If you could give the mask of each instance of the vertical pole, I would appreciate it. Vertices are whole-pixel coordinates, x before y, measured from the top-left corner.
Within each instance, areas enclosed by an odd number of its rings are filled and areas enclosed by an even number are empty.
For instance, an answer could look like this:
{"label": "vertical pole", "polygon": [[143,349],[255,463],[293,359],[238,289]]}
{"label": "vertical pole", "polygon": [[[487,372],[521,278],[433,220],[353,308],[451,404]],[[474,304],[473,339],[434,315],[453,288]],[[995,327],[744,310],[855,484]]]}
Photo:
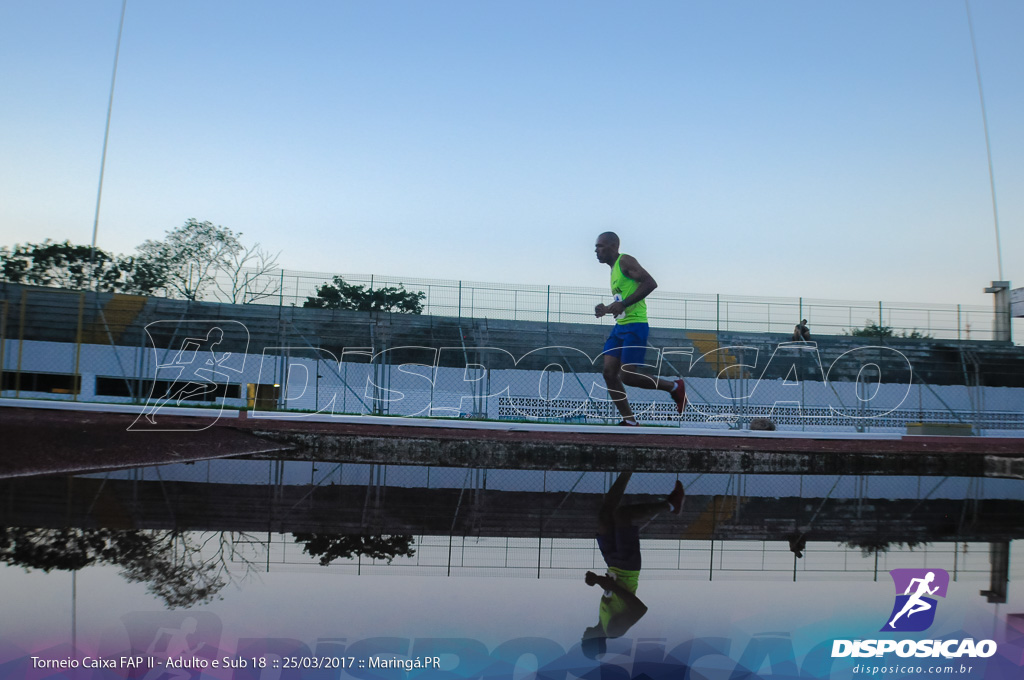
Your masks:
{"label": "vertical pole", "polygon": [[879,327],[884,326],[883,312],[882,301],[879,301],[878,305],[879,309]]}
{"label": "vertical pole", "polygon": [[[72,380],[73,400],[77,402],[82,384],[79,372],[80,368],[80,360],[82,337],[85,292],[79,293],[79,302],[75,346],[75,359]],[[78,390],[75,389],[75,383],[76,379],[78,384]],[[114,350],[116,353],[116,346]]]}
{"label": "vertical pole", "polygon": [[5,341],[6,337],[6,322],[7,318],[8,302],[5,300],[0,303],[0,329],[0,394],[2,394],[3,388],[3,374],[6,363]]}
{"label": "vertical pole", "polygon": [[549,325],[550,321],[550,303],[551,295],[550,297],[551,290],[550,283],[547,287],[546,312],[546,324]]}
{"label": "vertical pole", "polygon": [[23,342],[27,302],[27,290],[22,289],[19,329],[18,350],[18,357],[15,378],[15,399],[20,397],[21,376],[22,370]]}
{"label": "vertical pole", "polygon": [[716,333],[720,332],[720,294],[716,293]]}
{"label": "vertical pole", "polygon": [[803,304],[802,295],[799,299],[799,312],[798,316],[801,321],[804,318],[802,308],[803,308]]}
{"label": "vertical pole", "polygon": [[961,330],[962,326],[961,321],[961,305],[957,303],[957,338],[959,342],[961,339]]}
{"label": "vertical pole", "polygon": [[988,162],[993,211],[998,271],[1001,281],[1003,277],[1003,273],[998,215],[991,150],[990,140],[987,122],[987,117],[978,57],[972,19],[968,0],[964,1],[972,47],[972,52],[979,92],[979,97]]}
{"label": "vertical pole", "polygon": [[71,636],[71,645],[73,658],[77,658],[77,583],[77,569],[72,570],[72,589]]}
{"label": "vertical pole", "polygon": [[283,301],[284,279],[284,270],[282,269],[280,274],[279,293],[279,307],[283,307]]}
{"label": "vertical pole", "polygon": [[136,366],[136,379],[134,385],[132,397],[132,403],[137,404],[142,398],[144,379],[144,364],[146,344],[146,338],[145,327],[140,328],[140,344],[136,354],[137,359]]}
{"label": "vertical pole", "polygon": [[[537,578],[541,579],[542,553],[544,518],[543,507],[538,514],[538,537],[537,570]],[[546,495],[546,476],[547,472],[546,469],[543,473],[542,482],[542,492]]]}
{"label": "vertical pole", "polygon": [[97,194],[96,207],[90,252],[90,277],[95,277],[96,290],[99,290],[99,279],[96,275],[95,266],[95,258],[98,229],[105,164],[111,118],[112,108],[116,79],[117,68],[127,0],[123,0],[120,17],[115,52],[105,129]]}
{"label": "vertical pole", "polygon": [[462,295],[462,283],[461,279],[458,283],[458,318],[461,319]]}

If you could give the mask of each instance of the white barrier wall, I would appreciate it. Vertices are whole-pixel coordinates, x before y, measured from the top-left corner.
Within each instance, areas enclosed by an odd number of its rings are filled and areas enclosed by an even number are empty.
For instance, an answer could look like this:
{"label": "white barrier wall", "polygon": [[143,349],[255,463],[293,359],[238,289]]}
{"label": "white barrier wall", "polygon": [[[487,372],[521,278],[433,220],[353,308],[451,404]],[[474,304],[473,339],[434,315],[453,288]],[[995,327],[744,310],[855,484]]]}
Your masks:
{"label": "white barrier wall", "polygon": [[[5,397],[45,398],[116,403],[142,403],[152,388],[152,380],[231,384],[234,397],[214,400],[230,407],[245,407],[248,385],[280,386],[280,406],[287,410],[329,413],[381,413],[390,415],[506,419],[543,419],[609,422],[618,421],[599,371],[576,373],[554,364],[543,370],[456,368],[412,364],[396,365],[318,361],[306,356],[242,355],[220,361],[207,352],[181,353],[151,348],[62,343],[29,341],[4,346]],[[861,383],[816,380],[801,379],[797,370],[786,380],[686,378],[690,406],[683,417],[686,423],[722,428],[743,426],[750,417],[771,416],[782,429],[897,431],[914,421],[975,423],[985,433],[1024,430],[1024,388],[935,386],[912,382],[884,383],[868,370]],[[628,396],[641,421],[669,423],[678,419],[667,393],[627,388]],[[17,395],[11,380],[19,367],[22,374],[74,374],[76,366],[81,377],[81,393],[32,390],[26,377]],[[131,386],[137,397],[109,395],[111,384],[125,384],[124,376],[142,379],[142,384]],[[107,395],[97,388],[106,377]]]}

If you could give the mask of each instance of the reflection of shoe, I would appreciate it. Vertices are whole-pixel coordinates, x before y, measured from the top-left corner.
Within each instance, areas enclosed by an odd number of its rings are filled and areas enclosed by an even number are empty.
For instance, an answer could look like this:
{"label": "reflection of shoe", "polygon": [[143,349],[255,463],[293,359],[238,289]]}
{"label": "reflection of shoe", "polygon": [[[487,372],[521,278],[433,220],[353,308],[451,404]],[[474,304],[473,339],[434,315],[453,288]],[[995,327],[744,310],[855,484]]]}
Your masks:
{"label": "reflection of shoe", "polygon": [[625,420],[623,420],[617,425],[622,426],[635,427],[639,427],[639,424],[636,422],[629,422]]}
{"label": "reflection of shoe", "polygon": [[685,385],[683,380],[681,378],[675,381],[675,389],[670,394],[677,407],[677,412],[681,414],[685,409],[688,402],[686,395]]}
{"label": "reflection of shoe", "polygon": [[674,488],[667,500],[671,506],[671,511],[675,514],[681,514],[682,507],[685,495],[685,491],[681,481],[677,480]]}

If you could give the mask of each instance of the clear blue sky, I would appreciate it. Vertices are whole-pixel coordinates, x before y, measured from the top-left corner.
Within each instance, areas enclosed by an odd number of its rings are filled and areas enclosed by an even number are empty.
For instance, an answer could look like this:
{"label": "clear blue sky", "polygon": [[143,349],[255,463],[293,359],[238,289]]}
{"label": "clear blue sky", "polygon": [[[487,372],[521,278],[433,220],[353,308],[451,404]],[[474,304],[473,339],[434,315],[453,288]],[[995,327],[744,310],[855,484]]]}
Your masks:
{"label": "clear blue sky", "polygon": [[[960,0],[823,2],[582,2],[128,2],[113,110],[98,245],[122,254],[193,217],[231,228],[277,252],[288,269],[604,287],[608,270],[593,259],[593,237],[610,228],[667,291],[991,304],[981,289],[997,276],[992,207],[981,113],[964,3]],[[90,242],[120,1],[0,0],[0,245],[54,238]],[[971,1],[987,107],[1002,236],[1004,276],[1023,286],[1024,218],[1024,3],[1014,0]]]}

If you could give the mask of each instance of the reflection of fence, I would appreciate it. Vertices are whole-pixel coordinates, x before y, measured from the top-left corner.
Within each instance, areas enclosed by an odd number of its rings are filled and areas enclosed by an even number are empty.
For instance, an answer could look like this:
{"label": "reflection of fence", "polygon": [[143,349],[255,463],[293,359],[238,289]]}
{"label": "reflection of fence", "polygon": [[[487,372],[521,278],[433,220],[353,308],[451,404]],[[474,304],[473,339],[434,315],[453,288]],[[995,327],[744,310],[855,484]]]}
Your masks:
{"label": "reflection of fence", "polygon": [[[856,428],[860,427],[904,429],[910,424],[923,422],[941,424],[971,424],[983,430],[1024,430],[1024,412],[975,412],[970,410],[862,409],[854,415],[844,414],[826,406],[793,406],[784,404],[755,404],[742,401],[734,404],[702,404],[689,410],[680,418],[672,404],[663,402],[649,403],[639,402],[632,404],[642,422],[663,423],[681,420],[686,423],[722,422],[743,424],[753,418],[771,418],[777,425],[816,428]],[[510,420],[543,419],[570,422],[589,422],[614,420],[616,415],[613,407],[607,403],[596,404],[592,401],[566,399],[550,400],[522,397],[502,397],[499,402],[498,418]]]}
{"label": "reflection of fence", "polygon": [[[948,571],[952,579],[978,581],[989,578],[989,544],[940,543],[912,548],[891,546],[887,551],[864,553],[860,548],[834,543],[808,543],[801,559],[796,559],[786,543],[777,541],[642,540],[643,578],[663,580],[742,580],[787,581],[835,579],[875,581],[885,577],[888,570],[898,568],[940,568]],[[326,568],[301,550],[289,534],[275,534],[267,540],[252,540],[244,553],[258,555],[251,560],[266,565],[267,571],[322,570],[351,575],[552,578],[579,579],[584,571],[606,569],[594,539],[441,536],[416,536],[413,557],[396,557],[391,563],[360,556],[335,561]]]}
{"label": "reflection of fence", "polygon": [[[289,532],[323,532],[321,536],[410,537],[415,556],[376,560],[357,555],[336,560],[328,569],[341,573],[543,577],[579,576],[582,571],[604,566],[592,536],[598,508],[616,475],[602,472],[489,469],[285,461],[216,460],[201,463],[81,475],[70,493],[64,480],[46,478],[21,482],[9,491],[11,521],[26,521],[18,513],[32,513],[35,522],[64,524],[81,514],[90,519],[97,496],[122,503],[132,518],[151,517],[147,522],[212,530],[257,531],[260,526],[279,532],[264,541],[246,537],[245,561],[279,569],[320,568]],[[819,579],[833,573],[869,579],[896,567],[942,567],[955,578],[985,574],[989,565],[985,546],[1003,544],[1020,536],[1019,509],[1024,492],[1020,481],[976,478],[868,477],[844,475],[633,473],[624,503],[662,499],[678,478],[688,489],[682,516],[660,515],[644,527],[643,559],[646,578],[721,579]],[[796,561],[787,540],[802,535],[809,541],[802,559]]]}
{"label": "reflection of fence", "polygon": [[[874,324],[891,328],[896,335],[917,332],[937,338],[972,340],[992,340],[993,308],[980,305],[932,304],[879,301],[843,301],[809,298],[780,298],[715,294],[673,293],[658,290],[648,298],[651,326],[718,331],[780,333],[789,338],[796,323],[807,318],[813,335],[839,335]],[[402,285],[407,291],[424,293],[424,314],[471,319],[499,319],[565,323],[598,323],[593,314],[594,305],[611,295],[603,288],[518,284],[505,284],[344,273],[343,278],[348,283],[372,289]],[[278,285],[279,295],[259,302],[287,306],[301,306],[322,285],[331,281],[335,274],[293,271],[279,271],[262,276]]]}

